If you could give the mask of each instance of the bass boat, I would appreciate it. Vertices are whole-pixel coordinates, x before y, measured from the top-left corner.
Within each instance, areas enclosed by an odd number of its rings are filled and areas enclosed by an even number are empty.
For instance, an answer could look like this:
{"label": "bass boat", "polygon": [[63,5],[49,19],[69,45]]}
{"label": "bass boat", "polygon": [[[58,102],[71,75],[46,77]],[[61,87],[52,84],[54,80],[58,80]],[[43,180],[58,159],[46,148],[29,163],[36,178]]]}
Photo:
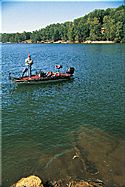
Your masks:
{"label": "bass boat", "polygon": [[[72,80],[73,78],[74,72],[74,68],[72,67],[70,67],[67,71],[63,73],[64,72],[57,71],[59,72],[54,72],[48,71],[50,72],[45,72],[40,70],[35,74],[28,76],[30,75],[26,76],[16,77],[11,76],[11,72],[9,75],[9,79],[16,83],[21,84],[31,84],[46,83],[58,82],[63,81]],[[63,68],[61,67],[63,66],[59,65],[55,67],[58,69]]]}

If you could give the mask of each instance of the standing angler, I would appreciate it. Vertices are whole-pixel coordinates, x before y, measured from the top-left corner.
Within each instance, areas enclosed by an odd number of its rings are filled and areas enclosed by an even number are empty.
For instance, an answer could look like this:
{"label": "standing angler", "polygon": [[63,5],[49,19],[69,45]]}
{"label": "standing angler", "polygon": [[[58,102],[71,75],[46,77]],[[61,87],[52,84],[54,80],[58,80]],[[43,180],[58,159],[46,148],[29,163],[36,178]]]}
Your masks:
{"label": "standing angler", "polygon": [[33,59],[32,61],[31,56],[32,55],[28,54],[28,58],[25,59],[25,61],[27,68],[24,69],[22,76],[23,77],[26,71],[27,72],[28,70],[28,76],[31,77],[31,68],[33,64]]}

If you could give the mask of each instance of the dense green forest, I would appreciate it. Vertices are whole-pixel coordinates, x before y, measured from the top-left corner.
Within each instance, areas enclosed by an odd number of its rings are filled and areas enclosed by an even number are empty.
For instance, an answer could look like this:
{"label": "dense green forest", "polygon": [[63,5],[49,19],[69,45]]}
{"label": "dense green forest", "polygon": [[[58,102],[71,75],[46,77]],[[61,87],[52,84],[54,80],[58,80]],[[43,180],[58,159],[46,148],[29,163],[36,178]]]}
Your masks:
{"label": "dense green forest", "polygon": [[5,33],[1,34],[1,42],[5,43],[6,42],[14,42],[18,43],[26,41],[31,41],[32,43],[47,42],[65,41],[72,42],[77,42],[81,43],[88,40],[95,41],[95,40],[99,41],[103,40],[104,41],[108,40],[109,41],[120,42],[125,43],[125,6],[121,6],[117,8],[109,8],[105,10],[95,10],[84,16],[74,20],[73,22],[68,22],[62,23],[52,24],[42,29],[31,32],[15,33],[7,34]]}

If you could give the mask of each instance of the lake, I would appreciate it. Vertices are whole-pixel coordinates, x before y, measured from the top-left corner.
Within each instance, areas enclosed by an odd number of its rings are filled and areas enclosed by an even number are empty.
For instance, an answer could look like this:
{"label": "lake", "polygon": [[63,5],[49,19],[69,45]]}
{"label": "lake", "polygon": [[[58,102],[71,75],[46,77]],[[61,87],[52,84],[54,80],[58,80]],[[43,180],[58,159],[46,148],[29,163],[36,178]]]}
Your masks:
{"label": "lake", "polygon": [[[124,62],[125,56],[125,44],[2,44],[1,48],[2,50],[2,186],[6,187],[23,177],[28,176],[32,174],[40,176],[44,180],[52,180],[63,179],[67,180],[76,178],[83,179],[100,179],[104,181],[107,186],[125,186],[125,161],[124,157],[125,153],[125,99],[125,66]],[[72,66],[75,70],[74,80],[67,82],[40,85],[17,86],[8,79],[9,72],[19,76],[25,66],[25,60],[29,51],[34,62],[33,67],[34,71],[37,69],[56,71],[54,66],[60,63],[63,67],[63,71]]]}

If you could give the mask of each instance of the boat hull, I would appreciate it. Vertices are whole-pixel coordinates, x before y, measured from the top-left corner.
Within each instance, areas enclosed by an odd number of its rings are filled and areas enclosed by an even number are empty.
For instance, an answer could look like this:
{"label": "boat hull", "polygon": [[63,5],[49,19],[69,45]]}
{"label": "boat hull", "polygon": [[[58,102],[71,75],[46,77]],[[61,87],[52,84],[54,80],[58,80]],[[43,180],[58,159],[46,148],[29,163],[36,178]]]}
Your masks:
{"label": "boat hull", "polygon": [[34,79],[30,78],[26,79],[17,78],[13,78],[12,81],[18,84],[43,84],[54,83],[58,82],[69,81],[75,79],[71,76],[72,77],[68,76],[70,77],[65,77],[51,78],[44,78]]}

